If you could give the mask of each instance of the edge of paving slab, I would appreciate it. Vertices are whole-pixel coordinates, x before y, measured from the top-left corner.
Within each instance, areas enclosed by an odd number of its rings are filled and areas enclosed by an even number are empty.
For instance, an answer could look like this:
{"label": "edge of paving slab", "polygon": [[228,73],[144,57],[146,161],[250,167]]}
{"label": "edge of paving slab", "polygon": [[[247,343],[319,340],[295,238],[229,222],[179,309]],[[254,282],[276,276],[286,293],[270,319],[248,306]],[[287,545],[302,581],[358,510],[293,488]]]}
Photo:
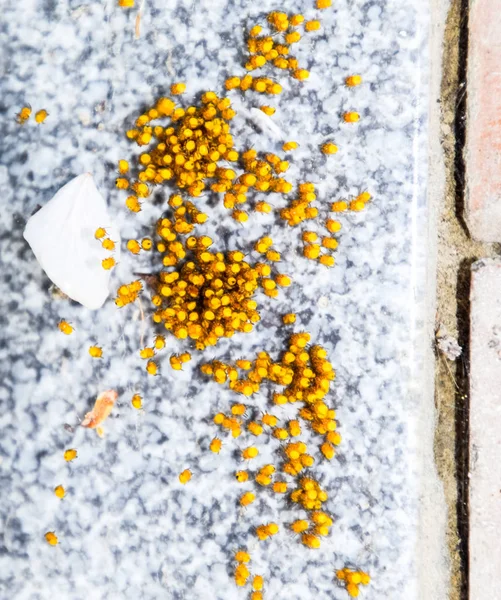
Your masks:
{"label": "edge of paving slab", "polygon": [[420,517],[417,549],[417,562],[420,600],[444,600],[449,597],[449,558],[446,545],[447,511],[442,481],[439,477],[434,455],[434,440],[437,415],[434,400],[435,357],[433,352],[436,306],[437,228],[438,215],[442,206],[445,190],[445,164],[440,132],[441,128],[440,95],[442,77],[443,45],[445,26],[450,0],[430,0],[430,62],[429,107],[430,111],[428,143],[428,193],[427,220],[423,234],[426,243],[424,304],[422,308],[424,320],[422,338],[419,342],[423,355],[423,372],[419,384],[420,417],[416,433],[421,446],[420,480],[421,484],[420,505]]}

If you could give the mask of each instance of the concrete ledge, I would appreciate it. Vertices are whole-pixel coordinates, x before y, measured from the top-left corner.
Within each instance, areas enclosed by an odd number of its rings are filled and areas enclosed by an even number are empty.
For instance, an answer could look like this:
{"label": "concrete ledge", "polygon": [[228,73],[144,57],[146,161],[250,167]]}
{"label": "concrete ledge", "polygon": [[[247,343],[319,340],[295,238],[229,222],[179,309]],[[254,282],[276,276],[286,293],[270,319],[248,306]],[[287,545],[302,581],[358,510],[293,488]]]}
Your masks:
{"label": "concrete ledge", "polygon": [[470,347],[471,372],[470,377],[470,485],[469,492],[470,526],[469,552],[470,558],[470,600],[501,600],[501,587],[499,583],[501,564],[501,356],[501,259],[484,259],[472,265]]}
{"label": "concrete ledge", "polygon": [[466,196],[465,217],[472,237],[482,242],[501,242],[501,34],[501,8],[498,0],[475,0],[470,5],[467,86],[467,131],[465,155],[466,173]]}

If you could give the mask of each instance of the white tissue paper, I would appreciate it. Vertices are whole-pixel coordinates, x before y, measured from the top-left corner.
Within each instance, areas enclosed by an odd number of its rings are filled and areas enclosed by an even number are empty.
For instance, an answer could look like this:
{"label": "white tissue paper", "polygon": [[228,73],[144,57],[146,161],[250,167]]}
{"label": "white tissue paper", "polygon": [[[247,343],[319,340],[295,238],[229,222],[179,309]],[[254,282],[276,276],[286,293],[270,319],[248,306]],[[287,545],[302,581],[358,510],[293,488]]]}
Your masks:
{"label": "white tissue paper", "polygon": [[[120,236],[110,219],[105,201],[95,185],[92,174],[85,173],[74,178],[61,188],[49,202],[29,219],[24,232],[24,236],[46,274],[61,291],[71,298],[89,309],[97,309],[102,306],[109,294],[109,283],[111,272],[102,267],[102,260],[112,255],[118,263],[120,251]],[[95,238],[95,232],[100,227],[105,228],[107,236],[115,242],[117,248],[112,253],[102,247],[101,241]]]}

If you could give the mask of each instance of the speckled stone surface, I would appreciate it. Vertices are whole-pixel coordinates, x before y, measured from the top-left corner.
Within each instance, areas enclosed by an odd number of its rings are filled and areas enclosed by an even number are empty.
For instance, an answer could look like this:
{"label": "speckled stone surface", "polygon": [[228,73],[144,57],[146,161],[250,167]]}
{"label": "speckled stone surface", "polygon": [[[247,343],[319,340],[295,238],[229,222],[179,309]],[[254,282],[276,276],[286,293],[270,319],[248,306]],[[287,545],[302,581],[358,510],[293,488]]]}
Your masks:
{"label": "speckled stone surface", "polygon": [[[314,471],[330,496],[325,508],[336,518],[331,534],[317,551],[308,550],[286,531],[286,524],[301,514],[268,490],[259,490],[257,502],[245,510],[237,508],[238,495],[255,486],[235,482],[236,452],[250,443],[249,437],[227,438],[218,457],[207,450],[217,431],[211,420],[214,412],[227,410],[237,395],[199,376],[200,354],[179,373],[169,369],[168,355],[187,346],[169,341],[169,349],[160,356],[161,376],[149,378],[137,353],[141,339],[152,341],[148,294],[143,295],[144,323],[137,305],[118,311],[111,298],[97,313],[55,296],[21,233],[30,214],[73,176],[91,170],[125,240],[150,233],[164,206],[166,190],[159,190],[138,216],[126,212],[123,193],[114,188],[117,160],[138,154],[123,134],[135,117],[174,81],[187,81],[186,103],[202,90],[222,91],[225,77],[242,72],[244,30],[281,5],[269,0],[144,1],[139,40],[134,33],[137,9],[123,11],[113,2],[10,0],[3,6],[0,28],[0,301],[0,599],[248,599],[250,591],[237,588],[232,579],[232,553],[247,546],[252,554],[251,571],[265,577],[265,597],[275,600],[348,598],[335,579],[335,570],[347,565],[368,570],[374,581],[360,595],[370,600],[411,600],[419,598],[415,553],[418,517],[417,451],[413,423],[416,408],[410,398],[415,326],[416,258],[421,249],[415,226],[425,212],[427,168],[426,160],[428,7],[422,0],[335,0],[335,6],[321,13],[322,30],[305,36],[294,52],[312,74],[304,84],[281,75],[284,93],[265,102],[278,106],[274,120],[289,138],[302,144],[290,161],[289,181],[311,180],[317,185],[320,211],[326,217],[329,202],[369,190],[374,199],[363,213],[343,215],[335,268],[330,270],[299,256],[301,228],[286,229],[271,216],[252,214],[247,225],[236,225],[222,206],[207,197],[199,199],[211,218],[200,230],[212,234],[217,248],[240,248],[248,253],[258,235],[269,233],[284,256],[279,268],[295,281],[276,301],[259,296],[262,319],[251,335],[237,335],[204,354],[204,358],[252,356],[259,348],[278,356],[288,332],[278,318],[285,312],[298,311],[298,328],[310,331],[313,341],[325,345],[338,375],[327,402],[336,409],[343,442],[332,464],[321,459],[317,439],[305,428],[304,438],[318,459]],[[77,425],[99,392],[112,387],[120,392],[118,403],[107,423],[104,440]],[[233,125],[237,146],[277,151],[280,145],[238,114]],[[148,256],[133,257],[125,251],[112,284],[130,281],[132,272],[152,269]],[[51,113],[45,124],[17,124],[14,116],[25,102]],[[259,543],[252,532],[254,525],[274,520],[282,529],[273,540]],[[279,441],[263,435],[256,467],[275,459]],[[252,415],[269,408],[269,393],[264,390],[248,401]],[[231,94],[237,108],[263,104],[263,96]],[[293,1],[286,7],[314,19],[313,0]],[[345,76],[360,72],[365,83],[354,90],[343,86]],[[323,157],[319,144],[332,140],[340,147],[337,156]],[[67,338],[56,329],[61,317],[73,323],[76,332]],[[341,113],[355,109],[362,115],[359,124],[343,124]],[[103,361],[92,360],[86,349],[96,342],[104,347]],[[186,467],[194,471],[191,483],[181,487],[177,474]],[[129,402],[135,391],[144,395],[144,410],[136,411]],[[60,538],[58,547],[50,547],[42,536],[53,529]],[[62,454],[70,446],[78,449],[78,459],[67,465]],[[60,483],[68,489],[61,502],[52,491]],[[282,419],[295,411],[288,407],[273,410]],[[278,207],[285,202],[278,196],[271,201]]]}

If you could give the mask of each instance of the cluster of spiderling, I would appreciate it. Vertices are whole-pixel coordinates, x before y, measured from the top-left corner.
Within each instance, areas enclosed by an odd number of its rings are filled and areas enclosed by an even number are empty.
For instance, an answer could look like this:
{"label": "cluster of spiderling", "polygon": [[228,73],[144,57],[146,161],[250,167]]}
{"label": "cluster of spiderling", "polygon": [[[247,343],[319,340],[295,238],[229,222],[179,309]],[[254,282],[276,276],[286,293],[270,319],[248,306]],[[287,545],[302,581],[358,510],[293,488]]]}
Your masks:
{"label": "cluster of spiderling", "polygon": [[[219,413],[213,417],[214,423],[222,427],[222,429],[230,431],[233,437],[236,438],[240,436],[242,432],[243,419],[241,417],[245,415],[246,411],[246,405],[239,403],[233,405],[231,408],[231,415],[226,415],[223,413]],[[216,363],[213,367],[219,373],[215,376],[219,378],[226,377],[226,369],[224,363]],[[238,371],[235,369],[229,374],[236,379],[238,376]],[[259,435],[262,431],[262,427],[260,431],[254,435]],[[206,369],[206,366],[202,366],[202,370]]]}
{"label": "cluster of spiderling", "polygon": [[[168,98],[161,98],[156,105],[138,118],[136,122],[137,128],[127,132],[128,137],[134,139],[141,146],[149,144],[154,136],[158,142],[151,150],[140,155],[138,180],[131,182],[125,176],[129,169],[128,161],[120,160],[118,169],[121,176],[115,181],[119,189],[132,189],[135,193],[127,198],[126,205],[133,212],[141,211],[141,199],[150,195],[152,185],[159,185],[170,181],[192,197],[198,197],[209,187],[212,192],[224,194],[224,206],[232,211],[232,218],[242,223],[248,220],[248,213],[239,207],[247,202],[249,192],[276,193],[288,194],[292,189],[292,184],[280,176],[288,170],[289,162],[273,154],[260,158],[252,148],[241,154],[235,149],[229,123],[235,114],[228,98],[220,98],[213,92],[206,92],[202,97],[200,106],[176,107],[174,101]],[[152,126],[148,124],[158,117],[170,117],[173,123],[170,127]],[[271,206],[263,200],[254,205],[257,212],[271,213]],[[233,163],[233,168],[228,167],[228,163]]]}
{"label": "cluster of spiderling", "polygon": [[[245,222],[249,215],[238,207],[246,202],[249,191],[289,193],[292,189],[291,183],[278,176],[288,170],[290,162],[270,153],[261,160],[254,149],[241,154],[235,149],[229,122],[236,114],[228,98],[219,98],[213,91],[203,94],[200,106],[178,107],[171,98],[163,97],[154,106],[138,117],[135,128],[128,131],[126,135],[140,146],[148,145],[154,139],[158,142],[152,149],[140,155],[138,180],[130,182],[125,176],[129,169],[127,161],[121,160],[119,164],[120,177],[115,181],[118,188],[133,190],[134,194],[127,198],[126,205],[133,212],[141,211],[141,200],[151,194],[151,186],[170,181],[193,197],[198,197],[204,192],[209,181],[212,192],[224,193],[224,206],[233,211],[231,217],[240,222]],[[258,37],[262,27],[256,25],[251,31],[249,42],[251,51],[255,51],[246,67],[254,69],[264,65],[268,61],[295,61],[279,55],[279,51],[287,56],[290,43],[300,34],[296,31],[284,34],[289,43],[276,45],[272,37]],[[259,92],[280,93],[282,86],[265,78],[254,79],[249,75],[242,79],[234,77],[227,80],[226,89],[254,89]],[[309,206],[300,189],[300,199],[282,212],[281,216],[291,225],[296,225],[306,218],[316,218],[319,210]],[[305,21],[301,14],[288,17],[286,13],[273,12],[267,17],[276,31],[286,31],[289,26],[295,27]],[[260,200],[254,207],[257,212],[269,213],[272,209],[269,203]],[[321,146],[323,154],[335,154],[338,147],[329,141]],[[361,84],[361,76],[355,75],[346,78],[346,84],[351,87]],[[186,86],[181,83],[171,85],[172,96],[184,93]],[[356,122],[359,118],[358,113],[350,112],[343,117],[346,122]],[[152,121],[170,117],[170,127],[159,125],[153,126]],[[286,153],[298,147],[297,142],[290,141],[282,146]],[[311,31],[320,27],[318,21],[306,22],[305,29]],[[303,69],[295,69],[296,78],[304,78],[308,72]],[[355,204],[351,202],[350,209],[360,210],[361,203]],[[275,112],[269,107],[261,107],[268,114]],[[235,169],[240,166],[244,170],[239,176]],[[228,163],[235,163],[235,168],[228,168]],[[326,266],[331,266],[332,260],[328,258]]]}
{"label": "cluster of spiderling", "polygon": [[[202,372],[221,384],[228,382],[231,389],[246,396],[250,396],[258,392],[263,382],[271,382],[285,387],[279,392],[273,393],[272,400],[275,405],[300,402],[306,405],[299,412],[299,416],[310,423],[312,428],[316,433],[326,436],[336,430],[335,414],[323,401],[330,388],[330,382],[336,377],[331,364],[327,359],[325,349],[317,345],[307,348],[310,338],[308,333],[304,332],[291,335],[289,346],[279,361],[274,362],[266,351],[260,352],[255,360],[237,360],[234,366],[214,360],[201,366]],[[334,440],[339,443],[337,436],[331,435],[325,442],[330,443]],[[239,370],[244,371],[245,376],[239,376]],[[288,434],[282,439],[289,438]]]}
{"label": "cluster of spiderling", "polygon": [[[165,341],[165,337],[161,335],[157,335],[155,338],[151,347],[145,347],[140,349],[139,352],[140,358],[147,361],[146,366],[146,370],[148,374],[153,375],[158,375],[158,366],[156,362],[152,360],[155,356],[157,351],[164,349],[166,344]],[[182,363],[187,362],[191,359],[191,355],[188,352],[182,355],[183,358]]]}
{"label": "cluster of spiderling", "polygon": [[[306,547],[318,548],[332,525],[332,518],[322,510],[327,494],[308,471],[316,461],[303,441],[292,439],[301,435],[301,420],[309,424],[313,431],[324,437],[319,450],[330,461],[340,440],[334,411],[323,402],[335,374],[321,346],[308,347],[309,333],[292,335],[288,348],[275,363],[266,352],[260,352],[255,360],[237,360],[234,366],[216,360],[202,366],[202,371],[219,383],[228,383],[231,389],[247,397],[258,392],[263,382],[284,386],[271,396],[274,405],[301,402],[297,417],[280,426],[278,417],[269,413],[250,421],[245,403],[233,404],[230,414],[218,413],[213,422],[235,439],[246,429],[252,436],[270,435],[281,442],[279,476],[274,465],[265,465],[254,473],[241,469],[234,474],[239,483],[254,481],[257,489],[270,488],[275,494],[283,494],[308,515],[288,525]],[[193,199],[209,191],[223,195],[223,203],[237,222],[245,223],[249,216],[244,209],[250,194],[275,192],[288,195],[294,186],[282,176],[289,170],[289,160],[270,152],[259,153],[253,149],[239,151],[235,146],[230,126],[235,113],[229,100],[210,91],[203,94],[199,105],[177,106],[172,98],[161,98],[137,119],[135,127],[126,134],[141,147],[150,146],[138,158],[138,178],[128,178],[129,164],[122,159],[119,164],[118,188],[134,192],[125,200],[128,210],[139,213],[143,199],[150,196],[155,185],[172,184]],[[149,238],[128,241],[127,249],[134,254],[153,249],[160,253],[164,269],[153,278],[153,320],[179,339],[191,339],[198,350],[215,345],[220,338],[251,331],[260,318],[254,296],[260,286],[269,297],[278,296],[277,286],[291,285],[290,277],[279,273],[272,275],[272,267],[264,262],[251,264],[240,251],[217,252],[210,250],[213,242],[209,236],[193,234],[195,226],[207,221],[207,215],[176,193],[168,198],[173,217],[158,220],[156,230],[160,241],[154,242]],[[290,53],[290,47],[301,39],[300,25],[307,33],[321,28],[320,21],[274,11],[266,18],[273,32],[267,37],[260,24],[251,28],[247,42],[249,54],[246,70],[254,71],[267,65],[288,72],[295,80],[306,80],[309,74]],[[277,213],[291,228],[319,218],[314,183],[304,182],[298,184],[298,195]],[[303,230],[303,256],[329,267],[334,266],[334,257],[329,253],[339,246],[334,236]],[[276,80],[248,75],[226,79],[226,89],[279,95],[283,88]],[[349,201],[340,200],[330,204],[332,212],[361,211],[371,197],[367,191]],[[159,371],[154,356],[165,344],[164,336],[156,336],[160,343],[140,350],[141,357],[147,361],[146,371],[154,376]],[[142,289],[140,281],[119,287],[115,303],[120,307],[134,301]],[[248,553],[241,551],[236,555],[235,582],[244,587],[250,577]],[[282,259],[268,236],[255,242],[254,249],[272,263]],[[277,534],[280,527],[275,523],[264,523],[254,529],[257,538],[263,541]],[[187,352],[169,357],[171,368],[179,371],[191,356]],[[258,447],[251,445],[241,451],[242,460],[254,460],[259,454]],[[262,599],[262,577],[254,576],[252,600]],[[256,500],[255,491],[245,491],[238,501],[243,508]],[[274,207],[260,198],[253,207],[256,212],[271,213]],[[339,149],[333,142],[327,141],[319,148],[324,155],[335,155]],[[327,218],[324,224],[329,235],[341,230],[339,221]],[[347,87],[357,87],[363,81],[359,75],[351,75],[344,80]],[[215,437],[208,448],[217,455],[223,448],[222,439]],[[346,123],[355,123],[361,118],[357,112],[345,112],[342,117]],[[179,474],[180,484],[187,484],[193,476],[188,468]],[[171,86],[172,97],[182,94],[187,86],[180,83]],[[281,146],[284,153],[298,148],[297,142],[289,141]],[[282,316],[284,324],[293,324],[296,319],[294,312]],[[272,106],[260,106],[261,110],[270,117],[276,112]],[[319,9],[331,6],[331,0],[316,0]],[[141,408],[141,397],[135,394],[132,405]]]}
{"label": "cluster of spiderling", "polygon": [[[221,337],[232,337],[235,332],[250,332],[260,319],[257,301],[253,298],[260,287],[268,297],[275,297],[279,294],[277,286],[286,287],[292,283],[287,275],[272,272],[272,267],[262,262],[252,263],[246,261],[244,253],[237,250],[224,252],[211,251],[212,239],[208,236],[189,235],[204,214],[197,210],[191,202],[184,202],[179,195],[172,195],[169,202],[174,211],[174,218],[164,217],[158,220],[156,230],[159,240],[155,248],[162,256],[163,269],[154,278],[154,292],[152,302],[156,309],[152,319],[179,339],[191,339],[198,350],[215,345]],[[119,287],[115,303],[121,308],[136,298],[142,287],[139,281]],[[127,247],[133,252],[141,244],[136,240],[129,240]],[[146,370],[151,374],[156,374],[155,362],[150,360]],[[171,366],[175,369],[181,368],[181,364],[171,359]],[[154,348],[142,358],[153,359]]]}
{"label": "cluster of spiderling", "polygon": [[370,576],[366,573],[362,571],[354,571],[346,567],[341,570],[338,570],[336,574],[337,578],[345,584],[346,589],[348,593],[351,597],[359,597],[359,585],[368,585],[370,582]]}
{"label": "cluster of spiderling", "polygon": [[[253,148],[240,153],[235,149],[228,121],[235,115],[227,98],[220,99],[214,92],[205,92],[200,106],[177,107],[172,99],[162,97],[156,105],[137,119],[137,128],[126,133],[141,146],[149,144],[154,136],[159,143],[151,150],[140,155],[138,180],[131,183],[124,175],[130,170],[126,160],[119,161],[119,171],[122,176],[116,180],[117,187],[124,189],[131,187],[135,194],[127,198],[126,207],[135,212],[141,210],[141,199],[151,194],[150,186],[170,181],[193,197],[201,195],[210,180],[210,191],[224,194],[223,203],[237,222],[243,223],[248,220],[248,214],[242,207],[248,200],[249,192],[277,192],[286,195],[292,191],[293,185],[281,176],[289,167],[289,161],[273,153],[264,153],[261,157]],[[279,216],[291,226],[296,226],[306,221],[319,218],[319,209],[311,204],[316,200],[315,186],[308,181],[298,185],[298,197],[279,211]],[[197,210],[192,202],[184,202],[180,195],[172,195],[169,203],[175,210],[176,222],[174,228],[177,233],[189,233],[195,225],[206,221],[207,215]],[[334,238],[325,235],[320,243],[315,243],[316,233],[306,231],[303,236],[311,238],[303,247],[303,255],[328,267],[333,267],[336,259],[328,252],[337,249],[338,241]],[[364,192],[351,202],[339,201],[332,203],[331,210],[341,212],[348,209],[360,212],[371,198],[369,192]],[[151,238],[141,240],[130,240],[126,247],[134,254],[153,248]],[[256,212],[271,213],[274,207],[268,202],[260,200],[253,205]],[[169,116],[172,121],[171,127],[151,126],[151,120]],[[330,233],[339,231],[341,223],[328,218],[324,224]],[[164,266],[176,265],[176,250],[163,257]],[[323,153],[334,154],[338,148],[331,142],[322,146]],[[286,153],[298,147],[297,142],[290,141],[283,144],[283,149]],[[184,92],[185,84],[174,84],[171,89],[173,95]],[[103,266],[110,269],[115,263],[111,256],[103,261]],[[359,76],[350,76],[350,85],[358,84]],[[175,241],[173,245],[182,256],[184,249]],[[228,168],[227,162],[235,162],[235,168]],[[191,222],[186,222],[186,216],[191,217]],[[227,161],[223,166],[219,160]],[[235,169],[241,169],[240,175]]]}
{"label": "cluster of spiderling", "polygon": [[301,536],[301,541],[304,546],[313,549],[319,548],[321,544],[320,538],[328,535],[333,522],[332,518],[325,512],[321,510],[322,505],[328,498],[327,494],[313,478],[309,477],[302,477],[299,482],[299,486],[291,494],[291,500],[301,505],[304,510],[309,511],[309,521],[306,519],[300,519],[293,522],[290,527],[293,532]]}
{"label": "cluster of spiderling", "polygon": [[[289,524],[292,531],[301,535],[301,543],[310,548],[319,548],[321,536],[328,535],[333,519],[321,509],[328,496],[311,474],[304,476],[301,472],[312,467],[315,461],[304,442],[291,440],[301,435],[300,419],[308,423],[313,431],[325,438],[319,449],[328,461],[335,456],[335,448],[342,440],[337,428],[335,411],[327,406],[324,399],[335,376],[331,363],[327,360],[325,349],[318,345],[307,348],[310,338],[308,333],[292,334],[288,347],[279,361],[273,362],[268,352],[260,352],[255,360],[239,359],[234,366],[216,360],[201,366],[202,372],[221,384],[228,382],[231,389],[246,396],[250,396],[258,391],[263,383],[268,382],[283,386],[282,391],[272,393],[272,401],[276,406],[299,402],[304,405],[298,410],[298,419],[293,419],[279,427],[279,419],[274,415],[266,413],[259,419],[246,419],[247,407],[240,403],[232,405],[230,414],[219,413],[214,416],[214,423],[230,433],[235,438],[241,435],[244,427],[256,438],[268,432],[274,438],[285,443],[280,449],[281,462],[280,469],[283,474],[299,479],[296,487],[288,495],[289,500],[310,514],[310,520],[302,519]],[[263,467],[253,475],[258,490],[270,486],[275,494],[287,494],[289,485],[283,477],[272,481],[277,468],[270,464]],[[255,533],[259,540],[265,540],[278,532],[278,524],[265,524],[256,527]],[[241,451],[242,459],[251,460],[260,455],[257,446],[248,446]],[[239,503],[244,507],[253,503],[257,497],[253,491],[247,491],[240,496]],[[249,482],[249,470],[240,470],[235,473],[236,480],[241,483]],[[220,452],[223,443],[216,437],[211,443],[210,448],[213,452]]]}
{"label": "cluster of spiderling", "polygon": [[318,208],[310,206],[316,200],[315,185],[309,182],[299,183],[298,190],[299,198],[292,201],[289,205],[280,211],[280,217],[287,222],[288,225],[292,227],[296,226],[307,220],[317,219],[319,213]]}
{"label": "cluster of spiderling", "polygon": [[136,301],[140,294],[143,289],[143,286],[140,280],[136,280],[128,284],[124,284],[119,287],[117,291],[117,296],[115,299],[115,303],[118,308],[121,308],[131,303]]}
{"label": "cluster of spiderling", "polygon": [[[110,252],[114,251],[116,247],[116,243],[107,236],[106,228],[100,227],[96,229],[94,236],[101,244],[104,249]],[[109,270],[116,266],[116,262],[114,256],[109,256],[102,260],[102,266],[105,270]]]}
{"label": "cluster of spiderling", "polygon": [[[249,53],[248,60],[245,65],[246,71],[254,71],[269,65],[281,70],[288,71],[292,77],[298,80],[306,80],[309,76],[308,70],[300,67],[297,59],[290,55],[290,47],[301,40],[301,35],[296,28],[304,24],[304,31],[309,32],[320,29],[320,21],[314,20],[305,22],[304,16],[300,14],[290,15],[284,12],[273,11],[267,15],[267,21],[273,32],[269,35],[262,35],[263,27],[258,24],[251,28],[248,35],[247,46]],[[268,78],[245,75],[244,77],[232,76],[226,80],[226,88],[229,90],[237,88],[244,92],[250,89],[259,93],[277,94],[282,91],[281,85]],[[274,114],[264,106],[264,113],[269,114]],[[279,40],[278,34],[283,34]]]}
{"label": "cluster of spiderling", "polygon": [[[298,190],[299,198],[291,201],[288,206],[280,210],[280,217],[287,221],[288,225],[292,227],[297,226],[307,220],[316,220],[319,216],[319,211],[317,207],[311,205],[317,198],[314,184],[310,182],[299,183]],[[314,231],[304,230],[302,234],[303,247],[302,252],[304,257],[312,260],[316,260],[325,266],[332,267],[335,263],[334,257],[325,251],[330,250],[336,250],[338,246],[338,239],[329,235],[320,236]],[[332,212],[340,213],[348,210],[360,212],[371,199],[369,192],[365,191],[349,202],[343,200],[332,202],[330,208]],[[335,219],[327,218],[323,223],[329,234],[338,233],[341,229],[341,223]]]}
{"label": "cluster of spiderling", "polygon": [[[306,21],[303,15],[299,14],[289,15],[284,12],[274,11],[267,14],[267,21],[271,31],[269,35],[262,35],[263,27],[257,23],[249,31],[247,41],[247,48],[250,54],[244,68],[248,71],[254,71],[269,65],[282,71],[288,71],[293,78],[300,81],[308,79],[310,71],[300,67],[297,59],[290,55],[291,46],[301,40],[301,34],[296,28],[303,26],[306,33],[317,31],[321,29],[321,23],[317,19]],[[250,90],[260,93],[265,93],[276,95],[282,93],[282,87],[274,80],[264,77],[254,77],[248,74],[242,77],[236,76],[229,77],[225,82],[225,86],[228,91],[237,89],[243,92]],[[343,114],[343,120],[348,123],[359,122],[360,116],[357,112],[351,111]],[[345,82],[348,87],[354,87],[360,85],[362,81],[360,75],[347,76]],[[329,142],[322,145],[321,149],[324,154],[335,154],[338,150],[335,144]],[[324,9],[332,6],[332,0],[317,0],[317,9]],[[265,105],[260,107],[266,115],[271,116],[277,111],[274,107]],[[281,33],[282,37],[278,38]]]}
{"label": "cluster of spiderling", "polygon": [[[292,183],[279,176],[289,170],[289,162],[271,153],[267,153],[264,157],[260,157],[255,149],[249,149],[241,154],[241,162],[244,171],[232,185],[215,184],[213,191],[224,192],[224,206],[228,209],[235,209],[231,216],[235,217],[236,206],[246,203],[248,190],[253,190],[268,194],[272,192],[287,194],[293,189]],[[255,204],[254,208],[257,212],[268,213],[272,212],[272,207],[268,202],[260,201]],[[241,217],[235,220],[242,221]]]}
{"label": "cluster of spiderling", "polygon": [[132,239],[127,242],[127,248],[131,253],[136,255],[140,254],[141,250],[146,251],[150,251],[153,247],[153,243],[151,238],[146,237],[139,242],[138,240]]}
{"label": "cluster of spiderling", "polygon": [[[250,572],[248,566],[251,560],[250,554],[244,550],[240,550],[235,553],[235,560],[236,564],[234,573],[235,583],[241,587],[245,586],[250,576]],[[251,594],[250,600],[263,600],[263,592],[264,580],[261,575],[255,575],[252,580],[252,588],[253,592]]]}
{"label": "cluster of spiderling", "polygon": [[[19,124],[23,124],[27,122],[30,118],[32,113],[32,109],[30,105],[25,105],[27,106],[22,107],[20,111],[17,115],[17,121]],[[48,112],[44,109],[41,109],[35,113],[35,123],[40,124],[44,122],[48,116]]]}
{"label": "cluster of spiderling", "polygon": [[184,352],[178,355],[172,354],[169,360],[171,368],[175,370],[182,370],[183,365],[191,360],[191,354],[188,352]]}
{"label": "cluster of spiderling", "polygon": [[[246,43],[251,56],[245,66],[247,70],[253,71],[271,63],[276,68],[288,70],[296,79],[303,80],[309,76],[308,70],[299,68],[297,60],[289,55],[291,45],[301,40],[301,34],[295,29],[303,24],[306,32],[318,30],[321,26],[319,20],[305,21],[301,14],[289,15],[284,12],[270,12],[267,18],[269,25],[275,32],[273,36],[261,35],[263,29],[261,25],[252,26]],[[313,183],[301,183],[299,187],[299,198],[292,201],[280,211],[280,216],[291,226],[296,226],[307,220],[318,219],[319,209],[310,204],[317,198]],[[225,81],[227,90],[239,89],[244,92],[250,89],[259,92],[266,92],[278,88],[279,84],[263,77],[253,78],[250,74],[242,77],[231,77]],[[322,249],[334,250],[337,246],[337,239],[324,237],[321,244],[307,243],[302,250],[305,257],[315,260],[328,267],[332,267],[335,262],[334,257],[327,253],[321,253]],[[331,211],[342,212],[346,210],[361,211],[370,199],[369,192],[364,192],[348,203],[342,200],[331,204]],[[338,148],[333,142],[327,142],[321,145],[321,151],[326,155],[337,154]],[[357,123],[361,116],[352,110],[342,114],[345,123]],[[362,83],[361,75],[350,75],[345,80],[346,87],[356,87]],[[298,144],[292,141],[283,144],[283,151],[288,152],[297,148]],[[331,7],[331,0],[318,0],[317,8],[321,9]],[[261,110],[270,117],[275,113],[275,108],[262,105]],[[264,212],[271,212],[271,207],[266,203],[259,203],[259,208]],[[332,234],[329,224],[335,223],[335,231],[339,231],[340,224],[328,219],[325,225]],[[283,39],[277,40],[276,34],[283,33]],[[288,163],[276,157],[277,162]],[[312,232],[305,232],[313,236]]]}
{"label": "cluster of spiderling", "polygon": [[[151,192],[151,186],[171,182],[192,197],[199,197],[204,191],[209,181],[214,180],[212,186],[229,188],[236,177],[235,171],[226,165],[238,162],[239,154],[235,149],[229,123],[236,113],[231,107],[231,101],[227,98],[220,98],[213,92],[209,91],[202,95],[201,102],[198,106],[193,105],[186,108],[179,106],[170,98],[164,97],[160,98],[153,107],[144,112],[136,121],[136,128],[127,131],[127,137],[135,141],[140,147],[147,146],[154,140],[154,147],[139,155],[139,169],[138,180],[130,182],[125,176],[128,171],[127,161],[120,161],[119,170],[122,176],[117,179],[116,184],[119,189],[130,189],[135,193],[127,199],[126,205],[133,213],[141,210],[141,199],[148,197]],[[171,86],[171,95],[178,95],[185,91],[186,85],[179,83]],[[152,124],[160,119],[170,119],[169,126]]]}
{"label": "cluster of spiderling", "polygon": [[363,210],[368,202],[371,200],[371,196],[369,192],[364,191],[355,198],[348,202],[344,200],[337,201],[332,203],[330,208],[332,212],[344,212],[348,210],[348,209],[355,212],[359,212]]}

